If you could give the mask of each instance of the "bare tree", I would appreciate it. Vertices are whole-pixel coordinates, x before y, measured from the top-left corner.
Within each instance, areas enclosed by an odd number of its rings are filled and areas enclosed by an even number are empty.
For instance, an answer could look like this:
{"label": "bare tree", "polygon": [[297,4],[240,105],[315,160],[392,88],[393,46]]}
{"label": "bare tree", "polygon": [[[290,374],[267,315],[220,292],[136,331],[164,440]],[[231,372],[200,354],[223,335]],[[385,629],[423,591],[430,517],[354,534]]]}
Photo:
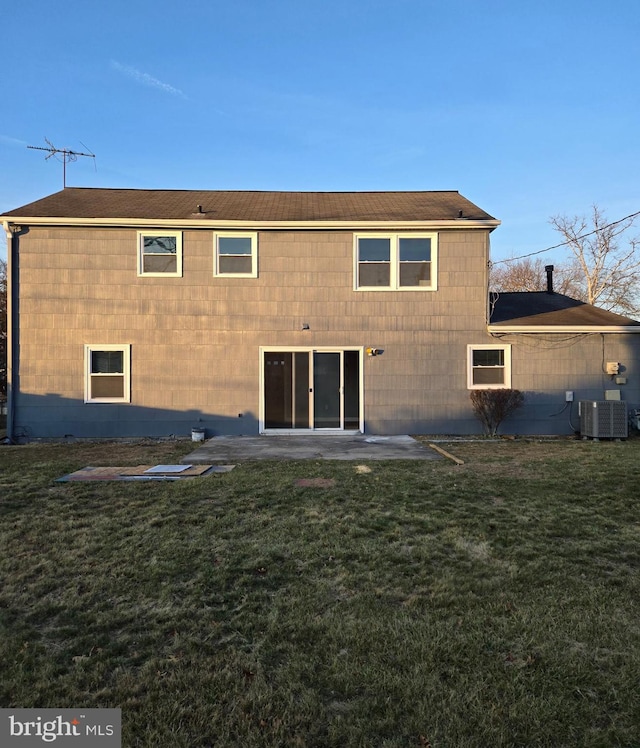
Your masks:
{"label": "bare tree", "polygon": [[[542,291],[546,290],[546,275],[545,268],[548,263],[539,258],[522,258],[524,259],[508,260],[500,263],[492,264],[490,272],[490,290],[498,292],[519,292]],[[578,299],[585,300],[584,282],[580,268],[576,261],[568,261],[560,264],[554,264],[554,290],[558,292]]]}
{"label": "bare tree", "polygon": [[559,215],[551,217],[550,223],[562,236],[582,273],[584,286],[584,300],[605,309],[632,316],[640,313],[640,257],[638,251],[639,241],[636,237],[623,236],[634,224],[634,216],[609,224],[601,208],[594,204],[590,217],[578,216],[570,217]]}

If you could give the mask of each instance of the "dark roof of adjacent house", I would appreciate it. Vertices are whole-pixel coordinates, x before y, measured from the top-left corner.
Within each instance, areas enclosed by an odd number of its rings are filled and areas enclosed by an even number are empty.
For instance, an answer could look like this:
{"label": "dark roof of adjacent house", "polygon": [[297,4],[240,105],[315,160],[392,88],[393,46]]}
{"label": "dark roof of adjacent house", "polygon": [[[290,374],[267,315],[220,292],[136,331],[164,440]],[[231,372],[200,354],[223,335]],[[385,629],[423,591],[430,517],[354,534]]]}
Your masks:
{"label": "dark roof of adjacent house", "polygon": [[195,219],[253,221],[432,221],[461,219],[484,221],[495,221],[495,219],[455,191],[375,192],[311,192],[112,189],[67,187],[61,191],[5,213],[6,217],[70,218],[79,219],[160,219],[191,220]]}
{"label": "dark roof of adjacent house", "polygon": [[555,292],[539,291],[541,292],[505,292],[490,294],[490,326],[497,327],[591,327],[640,326],[640,322]]}

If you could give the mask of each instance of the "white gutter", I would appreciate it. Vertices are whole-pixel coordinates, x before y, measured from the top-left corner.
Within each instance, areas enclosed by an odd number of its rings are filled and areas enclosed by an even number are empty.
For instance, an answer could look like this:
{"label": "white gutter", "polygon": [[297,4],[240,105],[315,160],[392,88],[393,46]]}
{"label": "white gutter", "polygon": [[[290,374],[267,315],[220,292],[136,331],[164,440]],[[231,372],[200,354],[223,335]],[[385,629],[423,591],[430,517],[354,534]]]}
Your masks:
{"label": "white gutter", "polygon": [[562,326],[512,326],[506,327],[489,325],[487,329],[491,333],[529,333],[533,334],[538,333],[598,333],[640,333],[640,325],[634,326]]}
{"label": "white gutter", "polygon": [[7,437],[9,441],[13,441],[14,429],[14,403],[13,380],[14,347],[13,342],[13,235],[14,227],[5,220],[3,224],[7,240],[7,271],[6,275],[7,291],[6,297],[7,313],[7,327],[6,331],[7,337],[6,343],[7,357]]}
{"label": "white gutter", "polygon": [[230,220],[222,218],[160,219],[136,218],[84,218],[21,216],[0,216],[4,224],[38,226],[76,226],[148,228],[166,227],[188,229],[202,228],[213,229],[244,229],[259,230],[306,229],[381,230],[398,229],[494,229],[502,223],[498,219],[484,220],[458,219],[442,221],[362,221],[328,220],[297,221],[293,220],[275,221]]}

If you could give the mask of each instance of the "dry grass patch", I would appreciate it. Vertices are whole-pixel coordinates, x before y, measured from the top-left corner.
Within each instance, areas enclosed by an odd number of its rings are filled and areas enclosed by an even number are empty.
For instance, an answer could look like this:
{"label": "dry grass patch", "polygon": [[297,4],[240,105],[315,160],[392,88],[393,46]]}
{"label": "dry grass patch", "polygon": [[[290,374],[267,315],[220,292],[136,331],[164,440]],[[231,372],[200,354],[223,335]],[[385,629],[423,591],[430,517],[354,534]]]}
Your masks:
{"label": "dry grass patch", "polygon": [[343,461],[260,462],[240,464],[234,471],[202,480],[168,483],[54,484],[54,478],[89,464],[175,463],[192,448],[189,443],[36,445],[0,448],[0,572],[4,581],[0,596],[0,706],[121,706],[125,746],[430,746],[434,748],[504,746],[634,746],[638,736],[640,510],[637,498],[639,443],[513,442],[450,443],[445,447],[466,461],[461,467],[445,460],[370,462],[366,473]]}

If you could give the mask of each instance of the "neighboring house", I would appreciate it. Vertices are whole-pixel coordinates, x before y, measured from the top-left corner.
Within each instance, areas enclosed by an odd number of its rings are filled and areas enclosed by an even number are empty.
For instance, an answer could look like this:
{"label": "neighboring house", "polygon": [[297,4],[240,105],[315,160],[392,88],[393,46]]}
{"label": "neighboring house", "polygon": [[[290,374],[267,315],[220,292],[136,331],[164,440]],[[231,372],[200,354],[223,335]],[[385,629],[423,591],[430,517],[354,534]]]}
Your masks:
{"label": "neighboring house", "polygon": [[[617,389],[632,407],[640,407],[640,324],[552,293],[487,295],[489,235],[500,223],[456,192],[234,192],[68,188],[3,215],[9,255],[9,433],[12,438],[163,436],[189,434],[194,427],[206,429],[207,435],[306,432],[320,434],[341,432],[470,434],[482,430],[470,407],[470,389],[512,387],[525,392],[526,406],[502,426],[505,433],[571,433],[570,413],[579,399],[604,399],[606,389]],[[621,364],[619,378],[605,373],[608,361]],[[574,406],[566,406],[566,390],[574,392]]]}

